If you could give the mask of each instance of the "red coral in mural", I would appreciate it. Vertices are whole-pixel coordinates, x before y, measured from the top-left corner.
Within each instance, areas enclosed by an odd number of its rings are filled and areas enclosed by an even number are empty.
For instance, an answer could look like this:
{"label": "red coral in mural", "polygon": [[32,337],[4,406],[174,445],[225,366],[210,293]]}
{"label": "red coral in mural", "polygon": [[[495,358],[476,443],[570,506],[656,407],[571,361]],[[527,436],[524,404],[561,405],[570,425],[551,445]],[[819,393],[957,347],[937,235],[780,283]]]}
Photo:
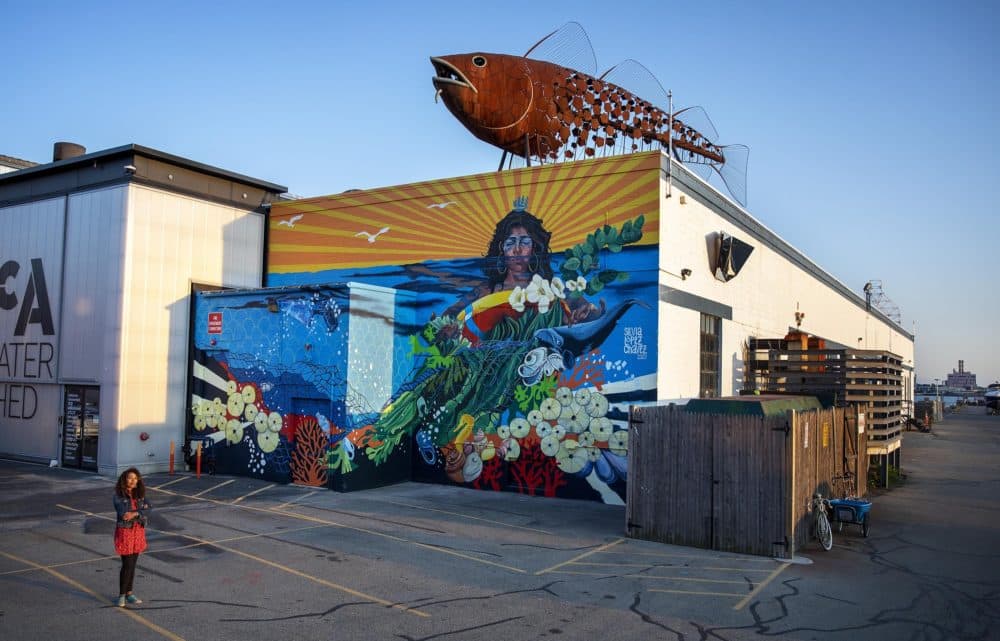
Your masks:
{"label": "red coral in mural", "polygon": [[495,456],[483,464],[482,471],[479,477],[471,484],[477,489],[491,490],[498,491],[502,489],[502,483],[504,475],[504,465],[500,456]]}
{"label": "red coral in mural", "polygon": [[290,465],[293,483],[311,486],[324,486],[327,481],[327,473],[323,458],[327,445],[327,439],[317,420],[313,418],[303,418],[299,423],[296,435],[296,445],[290,460]]}
{"label": "red coral in mural", "polygon": [[540,440],[535,435],[530,435],[521,441],[521,452],[519,457],[516,461],[510,462],[510,470],[512,482],[522,494],[537,495],[540,488],[545,497],[554,497],[558,488],[568,484],[564,474],[558,467],[555,459],[547,456],[541,451]]}
{"label": "red coral in mural", "polygon": [[575,389],[589,383],[600,391],[605,381],[605,371],[602,363],[597,360],[598,351],[594,350],[578,359],[573,369],[567,373],[565,370],[560,376],[559,385]]}

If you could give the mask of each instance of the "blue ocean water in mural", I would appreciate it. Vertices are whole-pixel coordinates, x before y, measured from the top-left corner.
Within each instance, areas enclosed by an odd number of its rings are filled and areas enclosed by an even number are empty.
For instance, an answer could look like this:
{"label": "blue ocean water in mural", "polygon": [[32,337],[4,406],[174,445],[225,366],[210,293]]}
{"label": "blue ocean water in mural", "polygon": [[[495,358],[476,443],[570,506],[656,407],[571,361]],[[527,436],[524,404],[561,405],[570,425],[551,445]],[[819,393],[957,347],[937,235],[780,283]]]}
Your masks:
{"label": "blue ocean water in mural", "polygon": [[[628,274],[628,279],[609,285],[590,300],[610,310],[630,299],[641,301],[647,306],[631,306],[600,347],[605,359],[607,382],[636,378],[652,374],[656,371],[655,341],[657,317],[656,306],[658,298],[657,271],[658,247],[649,245],[627,247],[618,253],[605,252],[601,253],[599,269],[609,269]],[[400,304],[413,305],[415,322],[412,326],[397,324],[396,333],[404,336],[418,333],[431,318],[462,307],[474,298],[471,294],[484,279],[484,258],[426,261],[418,264],[384,266],[268,275],[268,284],[273,287],[305,283],[312,284],[359,282],[418,293],[418,298]],[[562,252],[551,256],[552,267],[557,274],[565,258]]]}

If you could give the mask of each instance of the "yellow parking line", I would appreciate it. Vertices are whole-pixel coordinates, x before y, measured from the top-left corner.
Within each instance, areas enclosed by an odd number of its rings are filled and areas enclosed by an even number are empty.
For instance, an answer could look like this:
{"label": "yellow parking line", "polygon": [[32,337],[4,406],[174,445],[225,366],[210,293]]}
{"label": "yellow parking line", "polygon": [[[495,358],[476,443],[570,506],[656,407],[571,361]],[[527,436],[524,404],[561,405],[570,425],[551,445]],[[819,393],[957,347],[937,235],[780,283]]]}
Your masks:
{"label": "yellow parking line", "polygon": [[534,574],[539,575],[554,571],[558,568],[577,562],[581,559],[608,549],[625,541],[625,538],[621,538],[595,549],[579,555],[571,559],[537,572]]}
{"label": "yellow parking line", "polygon": [[190,477],[182,476],[166,483],[150,488],[153,489],[159,489],[187,479]]}
{"label": "yellow parking line", "polygon": [[318,493],[317,491],[312,491],[305,495],[294,499],[280,505],[276,506],[275,510],[276,509],[280,510],[288,506],[301,500],[304,500]]}
{"label": "yellow parking line", "polygon": [[499,525],[509,528],[518,529],[549,535],[554,533],[539,529],[516,525],[494,520],[469,515],[457,512],[449,511],[405,503],[387,500],[382,500],[386,503],[408,507],[416,509],[431,511],[457,516],[467,519],[476,520]]}
{"label": "yellow parking line", "polygon": [[645,568],[654,567],[661,567],[665,569],[682,569],[694,571],[699,570],[726,571],[751,572],[770,572],[770,570],[762,569],[751,569],[722,567],[700,566],[651,566],[648,564],[608,563],[588,562],[578,562],[573,565],[586,565],[616,567],[641,567]]}
{"label": "yellow parking line", "polygon": [[638,575],[631,574],[627,575],[621,575],[625,578],[631,578],[652,580],[680,581],[706,583],[727,584],[747,585],[745,581],[732,580],[710,579],[691,577],[659,576],[655,575]]}
{"label": "yellow parking line", "polygon": [[598,572],[582,572],[566,570],[555,570],[551,573],[575,575],[613,577],[621,578],[654,580],[677,581],[729,584],[746,585],[745,581],[710,579],[705,579],[688,577],[642,575],[631,574],[617,575],[606,572],[602,573]]}
{"label": "yellow parking line", "polygon": [[[217,485],[202,491],[194,495],[194,497],[198,497],[204,494],[234,482],[235,479],[231,479],[221,483]],[[160,489],[158,488],[151,488],[154,489]]]}
{"label": "yellow parking line", "polygon": [[176,493],[168,490],[159,490],[166,494],[187,498],[197,498],[197,500],[240,509],[287,517],[320,523],[327,525],[364,533],[402,543],[406,543],[445,554],[462,558],[484,564],[502,568],[517,573],[526,573],[525,570],[453,551],[445,548],[423,543],[361,527],[353,526],[314,517],[303,515],[285,510],[279,510],[275,508],[263,508],[241,504],[233,505],[232,503]]}
{"label": "yellow parking line", "polygon": [[233,504],[239,503],[245,499],[258,493],[274,487],[275,485],[271,484],[250,492],[232,501]]}
{"label": "yellow parking line", "polygon": [[705,591],[685,591],[679,590],[655,589],[646,590],[652,592],[681,594],[702,595],[725,596],[739,597],[744,595],[741,593],[729,593]]}
{"label": "yellow parking line", "polygon": [[[641,552],[629,550],[625,551],[620,551],[616,550],[607,553],[610,554],[627,554],[631,556],[645,556],[675,558],[684,558],[719,561],[726,560],[731,560],[735,557],[728,557],[708,555],[681,554],[665,553]],[[739,562],[750,562],[773,563],[772,558],[740,558]]]}
{"label": "yellow parking line", "polygon": [[[361,598],[423,617],[430,617],[427,613],[379,598],[321,578],[310,575],[295,569],[246,552],[211,541],[186,534],[148,528],[151,531],[156,531],[169,535],[188,539],[205,545],[209,545],[228,552],[253,560],[257,562],[289,573],[314,582],[352,595]],[[103,515],[92,513],[62,505],[60,507],[98,518],[111,519]]]}
{"label": "yellow parking line", "polygon": [[316,517],[308,516],[286,511],[266,510],[278,514],[290,516],[297,518],[355,530],[387,538],[419,547],[493,566],[519,573],[526,573],[525,570],[458,552],[430,544],[415,541],[370,530],[348,526]]}
{"label": "yellow parking line", "polygon": [[[46,565],[39,568],[25,568],[0,572],[0,576],[25,573],[45,568],[57,568],[83,564],[100,561],[118,559],[119,555],[109,555],[73,561]],[[283,534],[327,527],[323,525],[312,525],[299,528],[291,528],[278,531],[244,535],[217,540],[212,543],[237,541],[268,536],[276,534]],[[177,551],[198,547],[206,544],[199,543],[189,543],[189,544],[166,548],[148,549],[145,554],[152,554]],[[58,507],[72,511],[80,511],[64,505],[57,504]],[[99,518],[113,519],[99,515],[93,515]]]}
{"label": "yellow parking line", "polygon": [[[52,569],[14,555],[0,551],[0,555],[24,564],[40,569],[92,597],[102,604],[108,604],[109,602],[93,590],[70,578]],[[184,641],[183,638],[153,623],[133,610],[116,606],[116,610],[171,641]]]}
{"label": "yellow parking line", "polygon": [[790,565],[787,563],[781,563],[763,582],[757,585],[755,589],[751,592],[732,609],[736,610],[740,610],[755,596],[775,578]]}

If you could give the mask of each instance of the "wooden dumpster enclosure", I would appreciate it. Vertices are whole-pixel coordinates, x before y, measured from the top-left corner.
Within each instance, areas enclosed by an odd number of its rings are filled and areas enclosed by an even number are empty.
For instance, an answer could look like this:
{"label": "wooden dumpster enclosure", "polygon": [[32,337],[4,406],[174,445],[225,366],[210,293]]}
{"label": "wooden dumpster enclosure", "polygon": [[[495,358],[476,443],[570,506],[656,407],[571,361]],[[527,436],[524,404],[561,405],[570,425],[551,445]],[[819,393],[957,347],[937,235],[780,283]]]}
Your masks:
{"label": "wooden dumpster enclosure", "polygon": [[629,426],[629,481],[626,506],[627,535],[634,538],[733,552],[790,558],[811,540],[809,502],[815,492],[830,496],[835,488],[853,495],[863,494],[868,462],[865,414],[858,414],[850,407],[787,412],[784,416],[743,415],[694,413],[673,405],[631,408]]}

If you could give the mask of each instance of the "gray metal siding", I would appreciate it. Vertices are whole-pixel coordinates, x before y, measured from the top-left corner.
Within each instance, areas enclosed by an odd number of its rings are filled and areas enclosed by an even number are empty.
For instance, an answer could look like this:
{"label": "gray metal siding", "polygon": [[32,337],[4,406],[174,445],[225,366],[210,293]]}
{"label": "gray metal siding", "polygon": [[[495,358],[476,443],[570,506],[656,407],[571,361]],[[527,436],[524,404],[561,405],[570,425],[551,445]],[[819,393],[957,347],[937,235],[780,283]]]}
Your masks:
{"label": "gray metal siding", "polygon": [[121,273],[124,253],[124,225],[125,187],[119,187],[73,195],[68,199],[67,238],[61,352],[61,379],[66,382],[107,383],[117,375],[113,368],[121,329],[120,319]]}

